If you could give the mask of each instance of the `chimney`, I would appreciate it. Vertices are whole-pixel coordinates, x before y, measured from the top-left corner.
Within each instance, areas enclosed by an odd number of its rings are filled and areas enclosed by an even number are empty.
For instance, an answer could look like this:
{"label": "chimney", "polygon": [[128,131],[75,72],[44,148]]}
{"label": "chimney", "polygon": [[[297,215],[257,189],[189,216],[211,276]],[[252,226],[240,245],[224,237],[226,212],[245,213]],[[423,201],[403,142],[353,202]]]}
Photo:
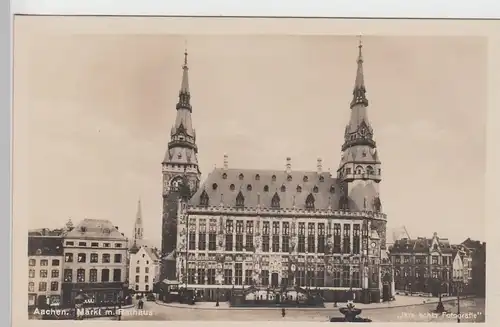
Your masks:
{"label": "chimney", "polygon": [[226,154],[224,154],[224,158],[223,165],[224,170],[227,170],[228,168],[228,155]]}
{"label": "chimney", "polygon": [[319,158],[317,160],[317,173],[320,174],[322,173],[322,160],[323,159]]}
{"label": "chimney", "polygon": [[291,159],[292,158],[288,157],[286,159],[286,171],[289,175],[291,172]]}

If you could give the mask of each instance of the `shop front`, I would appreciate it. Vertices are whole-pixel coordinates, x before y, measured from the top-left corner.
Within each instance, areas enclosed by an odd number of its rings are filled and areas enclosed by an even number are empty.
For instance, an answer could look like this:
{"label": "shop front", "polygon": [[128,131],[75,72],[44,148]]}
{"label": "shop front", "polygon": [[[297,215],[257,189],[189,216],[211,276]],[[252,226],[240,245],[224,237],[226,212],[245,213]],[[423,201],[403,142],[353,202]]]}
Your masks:
{"label": "shop front", "polygon": [[63,306],[68,307],[73,307],[75,303],[75,298],[80,294],[84,296],[83,307],[104,306],[115,305],[117,301],[123,299],[124,290],[124,286],[122,282],[111,282],[109,283],[64,283],[62,287]]}

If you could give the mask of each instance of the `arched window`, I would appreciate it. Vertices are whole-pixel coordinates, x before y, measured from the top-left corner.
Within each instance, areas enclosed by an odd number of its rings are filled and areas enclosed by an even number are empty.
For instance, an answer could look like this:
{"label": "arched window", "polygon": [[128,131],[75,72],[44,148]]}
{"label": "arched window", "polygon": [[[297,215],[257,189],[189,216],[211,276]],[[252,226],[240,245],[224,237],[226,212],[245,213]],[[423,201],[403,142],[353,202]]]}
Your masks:
{"label": "arched window", "polygon": [[285,185],[282,185],[280,189],[281,192],[285,192],[286,190],[286,189]]}
{"label": "arched window", "polygon": [[273,182],[276,181],[276,176],[274,175],[272,175],[272,180]]}
{"label": "arched window", "polygon": [[364,173],[363,168],[361,166],[357,166],[356,169],[356,174],[360,175]]}
{"label": "arched window", "polygon": [[303,182],[308,182],[308,177],[306,176],[303,177]]}
{"label": "arched window", "polygon": [[208,206],[209,202],[209,197],[205,190],[203,190],[202,194],[200,196],[200,206]]}
{"label": "arched window", "polygon": [[270,186],[266,185],[264,187],[264,192],[268,192],[269,191],[269,187]]}
{"label": "arched window", "polygon": [[318,193],[319,190],[317,186],[314,186],[313,191],[314,193]]}
{"label": "arched window", "polygon": [[255,180],[258,180],[256,181],[260,180],[260,175],[258,174],[255,175]]}
{"label": "arched window", "polygon": [[243,180],[244,179],[244,175],[242,174],[240,174],[239,177],[240,180]]}
{"label": "arched window", "polygon": [[314,196],[311,194],[309,194],[306,199],[306,209],[314,209],[315,207],[314,205],[315,201]]}
{"label": "arched window", "polygon": [[272,199],[271,207],[274,208],[280,208],[280,198],[278,194],[276,193],[275,193]]}
{"label": "arched window", "polygon": [[252,189],[252,187],[249,183],[247,186],[247,191],[251,191]]}
{"label": "arched window", "polygon": [[332,185],[330,188],[330,193],[335,193],[335,187]]}
{"label": "arched window", "polygon": [[227,179],[227,174],[225,173],[223,173],[222,177],[223,179]]}
{"label": "arched window", "polygon": [[299,184],[296,189],[296,190],[299,194],[302,190],[302,188]]}
{"label": "arched window", "polygon": [[236,199],[236,206],[239,207],[244,207],[244,197],[242,193],[240,192],[242,191],[240,191],[237,196]]}
{"label": "arched window", "polygon": [[320,182],[324,182],[324,176],[320,176],[319,179]]}
{"label": "arched window", "polygon": [[368,175],[374,175],[375,173],[375,172],[372,166],[367,166],[366,169]]}
{"label": "arched window", "polygon": [[216,190],[218,186],[216,183],[213,183],[212,186],[213,190]]}
{"label": "arched window", "polygon": [[230,185],[230,190],[233,191],[235,190],[235,185],[233,184]]}
{"label": "arched window", "polygon": [[288,182],[292,181],[292,176],[290,175],[287,176],[287,181],[290,181]]}

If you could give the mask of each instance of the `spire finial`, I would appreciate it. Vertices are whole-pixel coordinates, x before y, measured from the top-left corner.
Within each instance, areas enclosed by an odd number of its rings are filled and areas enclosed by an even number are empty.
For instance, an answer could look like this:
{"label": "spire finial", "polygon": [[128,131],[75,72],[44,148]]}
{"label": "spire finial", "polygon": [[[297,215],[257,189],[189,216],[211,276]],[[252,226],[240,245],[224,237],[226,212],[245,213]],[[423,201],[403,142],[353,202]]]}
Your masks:
{"label": "spire finial", "polygon": [[184,67],[187,67],[188,61],[188,55],[187,44],[187,40],[185,40],[185,44],[184,59]]}
{"label": "spire finial", "polygon": [[363,45],[362,40],[362,36],[360,33],[358,36],[358,48],[359,50],[358,61],[362,61],[363,60],[362,55],[362,49]]}

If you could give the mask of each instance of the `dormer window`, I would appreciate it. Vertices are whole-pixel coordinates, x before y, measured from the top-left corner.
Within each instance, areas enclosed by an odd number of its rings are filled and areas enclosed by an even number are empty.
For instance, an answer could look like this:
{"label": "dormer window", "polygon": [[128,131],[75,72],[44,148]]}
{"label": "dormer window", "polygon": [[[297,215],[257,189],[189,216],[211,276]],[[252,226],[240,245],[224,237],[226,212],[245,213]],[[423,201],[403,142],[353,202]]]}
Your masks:
{"label": "dormer window", "polygon": [[233,184],[230,185],[230,190],[233,191],[235,190],[235,185]]}
{"label": "dormer window", "polygon": [[200,197],[200,206],[208,206],[209,202],[209,197],[205,190],[204,189]]}
{"label": "dormer window", "polygon": [[255,175],[255,180],[258,180],[256,181],[260,180],[260,175],[258,174]]}
{"label": "dormer window", "polygon": [[243,180],[244,179],[244,175],[242,174],[239,175],[239,180]]}
{"label": "dormer window", "polygon": [[252,189],[252,187],[249,183],[247,186],[247,191],[251,191]]}
{"label": "dormer window", "polygon": [[287,181],[290,181],[288,182],[292,181],[292,176],[290,175],[287,176]]}
{"label": "dormer window", "polygon": [[311,194],[309,194],[306,199],[306,209],[307,209],[311,210],[315,208],[314,204],[315,200],[313,195]]}
{"label": "dormer window", "polygon": [[236,207],[244,207],[244,197],[242,193],[240,192],[242,191],[240,191],[237,196],[236,199]]}
{"label": "dormer window", "polygon": [[265,185],[263,190],[265,191],[263,192],[268,192],[269,190],[269,186],[267,185]]}
{"label": "dormer window", "polygon": [[319,190],[317,186],[314,186],[313,191],[314,193],[318,193]]}
{"label": "dormer window", "polygon": [[276,193],[275,193],[272,199],[271,207],[275,209],[278,208],[280,208],[280,198],[278,194]]}
{"label": "dormer window", "polygon": [[302,188],[299,184],[296,189],[296,190],[298,193],[302,192]]}
{"label": "dormer window", "polygon": [[357,166],[356,169],[356,174],[360,175],[363,174],[363,168],[361,166]]}
{"label": "dormer window", "polygon": [[320,176],[319,179],[320,182],[324,182],[324,176]]}
{"label": "dormer window", "polygon": [[367,174],[370,175],[374,175],[375,173],[375,172],[372,166],[367,166],[366,171],[367,169]]}
{"label": "dormer window", "polygon": [[332,186],[330,188],[330,193],[335,193],[335,188],[336,187]]}
{"label": "dormer window", "polygon": [[286,190],[286,189],[285,185],[282,185],[280,189],[281,192],[285,192]]}
{"label": "dormer window", "polygon": [[272,181],[275,182],[276,180],[276,175],[272,175]]}
{"label": "dormer window", "polygon": [[227,179],[227,174],[225,173],[223,173],[222,177],[223,179]]}
{"label": "dormer window", "polygon": [[303,177],[303,182],[308,182],[308,177],[306,176]]}
{"label": "dormer window", "polygon": [[215,190],[217,189],[218,185],[215,183],[212,184],[212,189]]}

